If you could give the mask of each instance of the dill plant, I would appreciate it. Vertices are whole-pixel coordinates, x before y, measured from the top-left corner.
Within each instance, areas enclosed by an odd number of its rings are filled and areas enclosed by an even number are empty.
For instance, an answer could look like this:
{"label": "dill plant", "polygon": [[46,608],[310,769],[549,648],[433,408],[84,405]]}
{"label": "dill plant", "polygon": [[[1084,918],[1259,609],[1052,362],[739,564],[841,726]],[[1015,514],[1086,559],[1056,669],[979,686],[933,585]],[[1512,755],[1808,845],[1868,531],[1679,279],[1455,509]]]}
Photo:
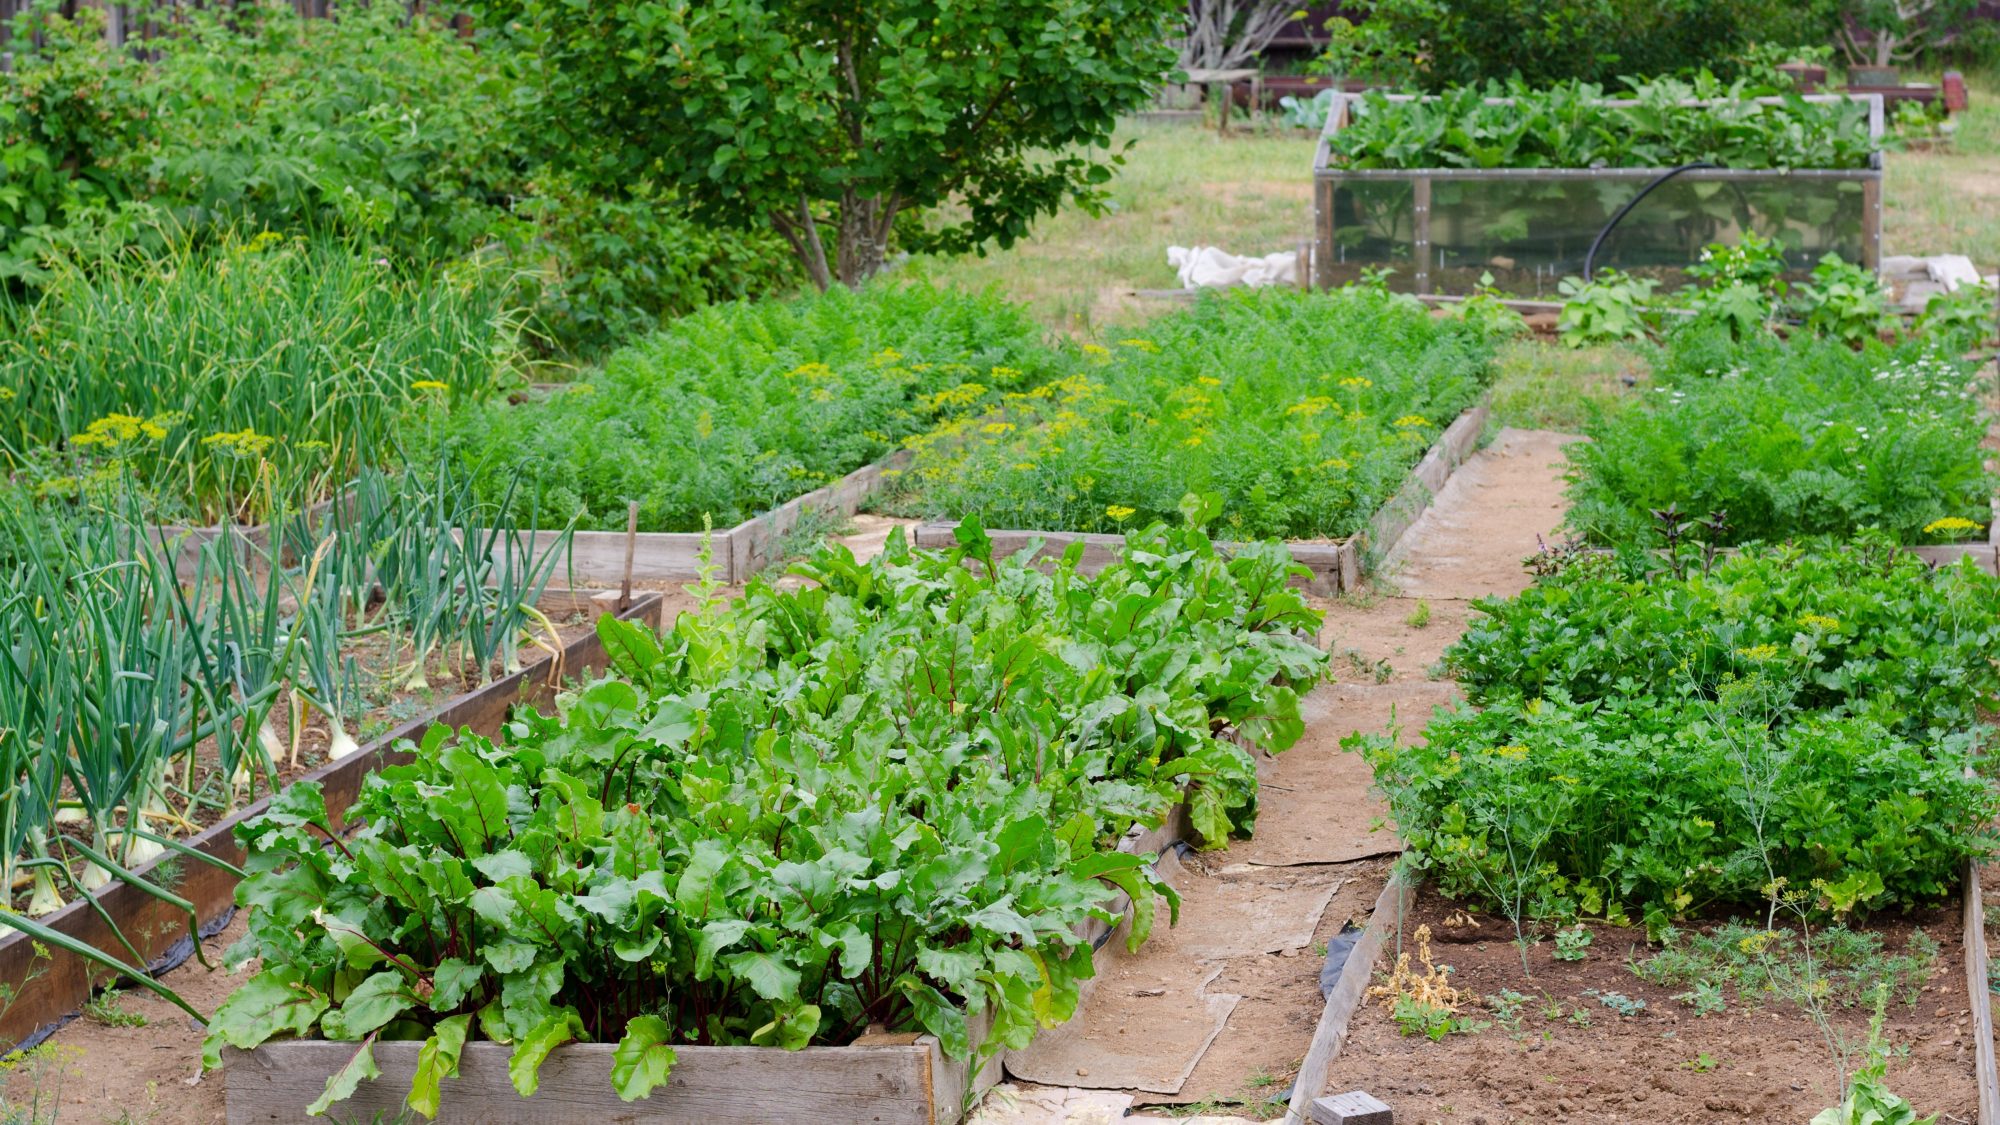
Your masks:
{"label": "dill plant", "polygon": [[910,442],[917,454],[889,507],[907,515],[960,518],[977,513],[992,527],[1112,533],[1172,517],[1190,492],[1220,497],[1219,533],[1234,538],[1347,536],[1361,529],[1448,424],[1476,400],[1491,377],[1492,339],[1475,323],[1430,317],[1416,302],[1370,286],[1325,294],[1271,290],[1205,296],[1194,309],[1153,321],[1141,335],[1104,345],[1084,344],[1064,377],[1004,398],[997,410],[953,419]]}

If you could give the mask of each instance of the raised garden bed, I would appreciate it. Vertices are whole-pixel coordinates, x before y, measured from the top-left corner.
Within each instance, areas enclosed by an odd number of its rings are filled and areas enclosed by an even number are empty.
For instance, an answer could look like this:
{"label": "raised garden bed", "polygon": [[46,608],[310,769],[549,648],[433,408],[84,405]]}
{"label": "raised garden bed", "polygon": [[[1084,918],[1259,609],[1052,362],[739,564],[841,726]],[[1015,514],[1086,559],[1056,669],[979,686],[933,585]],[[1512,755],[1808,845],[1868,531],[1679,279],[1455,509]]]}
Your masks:
{"label": "raised garden bed", "polygon": [[[1857,1052],[1867,1038],[1868,1009],[1843,981],[1827,1005],[1827,1031],[1789,1001],[1739,996],[1727,983],[1719,987],[1724,1010],[1700,1015],[1684,1000],[1689,986],[1643,981],[1628,965],[1645,966],[1661,947],[1648,945],[1644,931],[1594,923],[1563,932],[1590,934],[1580,960],[1557,960],[1554,940],[1541,940],[1526,950],[1533,976],[1524,976],[1509,923],[1408,884],[1400,903],[1387,891],[1367,931],[1382,936],[1380,955],[1363,960],[1359,982],[1332,995],[1322,1027],[1342,1023],[1323,1066],[1302,1068],[1300,1090],[1366,1090],[1414,1119],[1450,1111],[1504,1122],[1551,1119],[1674,1120],[1683,1114],[1726,1113],[1751,1119],[1801,1121],[1841,1099],[1840,1067],[1823,1037],[1830,1032]],[[1943,1120],[1982,1121],[1995,1099],[1990,1021],[1983,1037],[1976,1014],[1988,1003],[1980,965],[1984,937],[1967,925],[1979,892],[1970,882],[1964,898],[1937,909],[1852,929],[1862,942],[1879,939],[1881,953],[1893,957],[1928,948],[1914,934],[1920,928],[1937,949],[1921,983],[1912,975],[1887,1005],[1887,1041],[1908,1053],[1892,1058],[1886,1081],[1922,1113],[1944,1112]],[[1433,962],[1451,967],[1450,985],[1467,994],[1460,1011],[1467,1025],[1436,1040],[1404,1031],[1366,987],[1379,984],[1392,972],[1399,952],[1415,954],[1417,928],[1427,927]]]}
{"label": "raised garden bed", "polygon": [[[1296,562],[1312,573],[1300,582],[1313,593],[1328,597],[1358,589],[1363,576],[1420,516],[1452,475],[1474,452],[1491,413],[1484,401],[1459,416],[1432,445],[1393,496],[1372,516],[1366,531],[1337,542],[1289,541],[1285,544]],[[1082,568],[1092,572],[1116,558],[1125,540],[1123,535],[1039,530],[987,530],[998,554],[1007,555],[1040,543],[1038,558],[1058,557],[1073,544],[1083,544]],[[919,547],[948,548],[954,544],[957,521],[928,521],[915,528],[912,541]]]}
{"label": "raised garden bed", "polygon": [[[1315,156],[1316,285],[1327,289],[1357,280],[1372,271],[1391,270],[1391,287],[1420,294],[1465,294],[1486,282],[1511,296],[1553,297],[1562,278],[1582,275],[1592,242],[1617,210],[1670,170],[1666,167],[1504,167],[1349,168],[1334,160],[1331,142],[1366,95],[1337,94]],[[1859,169],[1709,167],[1682,172],[1658,187],[1607,238],[1594,264],[1675,282],[1706,244],[1734,231],[1750,230],[1783,243],[1789,269],[1806,270],[1828,252],[1873,268],[1880,261],[1882,167],[1878,151]],[[1869,97],[1869,140],[1878,146],[1884,128],[1881,99]],[[1805,100],[1824,105],[1847,100],[1841,95],[1814,95]],[[1601,102],[1611,108],[1641,104],[1624,98]],[[1687,105],[1729,104],[1692,100]]]}
{"label": "raised garden bed", "polygon": [[[325,763],[297,780],[320,783],[336,826],[367,775],[402,758],[396,744],[422,736],[433,724],[497,734],[514,706],[548,700],[565,677],[605,667],[603,642],[591,631],[568,642],[558,660],[546,656],[478,690],[454,698],[402,724],[349,756]],[[119,880],[95,894],[95,905],[80,898],[38,922],[130,964],[127,940],[155,975],[184,961],[192,951],[186,913]],[[0,987],[13,989],[13,1002],[0,1012],[0,1042],[30,1046],[69,1019],[113,973],[83,958],[55,948],[43,959],[28,936],[10,929],[0,939]],[[133,869],[140,878],[156,878],[163,864],[176,863],[180,871],[168,888],[191,903],[203,934],[219,930],[233,912],[237,878],[226,869],[170,851]],[[600,611],[631,621],[659,622],[663,601],[659,593],[638,593],[620,610],[617,595],[549,591],[539,602],[545,612]],[[234,828],[264,813],[271,800],[266,796],[184,842],[185,847],[236,865],[244,859]]]}
{"label": "raised garden bed", "polygon": [[[498,1120],[565,1123],[596,1114],[621,1122],[678,1123],[697,1120],[715,1125],[819,1125],[831,1121],[950,1125],[1004,1076],[1004,1049],[979,1064],[945,1055],[934,1035],[882,1033],[862,1036],[849,1045],[809,1047],[799,1051],[754,1047],[680,1047],[670,1083],[638,1102],[624,1103],[613,1091],[611,1077],[615,1044],[577,1043],[558,1048],[544,1065],[541,1089],[534,1098],[522,1099],[510,1083],[507,1066],[511,1046],[475,1042],[464,1047],[459,1077],[446,1085],[439,1125],[470,1125]],[[226,1049],[223,1055],[229,1125],[293,1122],[355,1052],[352,1043],[300,1040],[270,1043],[252,1050]],[[404,1108],[421,1043],[381,1043],[374,1054],[383,1074],[331,1108],[336,1119],[392,1117]],[[1119,844],[1121,853],[1160,855],[1189,834],[1182,804],[1151,829],[1135,826]],[[1095,960],[1112,955],[1125,928],[1093,919],[1081,935],[1096,947]],[[1124,914],[1130,900],[1121,892],[1108,904],[1113,913]],[[1086,981],[1080,1005],[1087,1002],[1093,979]]]}
{"label": "raised garden bed", "polygon": [[[379,1035],[423,1039],[407,1021],[388,1031],[359,994],[326,993],[280,1027],[261,1015],[273,987],[344,972],[343,928],[297,934],[305,904],[272,898],[252,917],[246,953],[263,955],[261,970],[217,1012],[206,1047],[265,1050],[269,1065],[234,1055],[231,1119],[251,1096],[285,1120],[316,1099],[344,1113],[421,1094],[462,1120],[535,1119],[591,1104],[620,1105],[620,1119],[802,1120],[863,1098],[895,1097],[881,1120],[950,1120],[973,1082],[932,1053],[969,1059],[980,1037],[1020,1043],[1038,1022],[1064,1019],[1079,1000],[1079,964],[1128,923],[1131,944],[1157,923],[1152,895],[1166,892],[1139,856],[1183,832],[1180,816],[1140,816],[1138,809],[1185,802],[1188,827],[1209,841],[1225,837],[1255,801],[1255,761],[1208,733],[1212,722],[1279,749],[1297,737],[1295,684],[1323,675],[1326,658],[1305,640],[1318,615],[1276,587],[1282,559],[1225,568],[1194,529],[1155,528],[1094,600],[1091,580],[1048,577],[972,543],[961,553],[921,554],[899,547],[860,568],[834,552],[807,562],[820,584],[794,590],[759,586],[678,626],[672,641],[760,647],[793,686],[776,692],[762,663],[661,660],[681,647],[624,627],[609,630],[618,676],[589,687],[560,716],[523,717],[502,747],[477,738],[427,741],[410,770],[368,786],[351,869],[311,838],[268,820],[246,830],[261,868],[251,898],[298,877],[327,879],[325,914],[380,930],[374,947],[437,988],[409,991],[393,969],[368,978],[432,1038],[507,1021],[510,1061],[427,1089],[414,1068],[387,1071],[411,1084],[354,1084],[385,1064],[368,1054]],[[1186,642],[1253,659],[1226,688],[1172,660],[1128,680],[1034,655],[1064,629],[1080,645],[1155,654]],[[851,677],[884,674],[913,651],[924,668],[954,669],[908,700],[838,706]],[[478,870],[479,881],[377,891],[368,865],[397,856]],[[1049,722],[1051,742],[970,755],[925,751],[951,735]],[[975,643],[1010,655],[959,661],[943,651],[967,640],[931,612],[946,603],[985,623]],[[1197,587],[1237,630],[1202,628],[1166,608]],[[556,1101],[534,1077],[547,1058],[550,1076],[593,1073],[608,1085]],[[575,1040],[624,1044],[646,1069],[598,1068],[607,1049],[545,1048]],[[898,637],[886,647],[843,627],[862,604]],[[595,945],[580,946],[542,911],[591,914]],[[322,1049],[303,1037],[323,1028],[332,1039],[301,1078],[285,1052]],[[701,1092],[727,1080],[737,1107],[709,1113]],[[736,796],[692,815],[684,806],[720,782]],[[1177,734],[1130,709],[1157,694]],[[966,1021],[966,996],[985,996],[990,1032]],[[667,934],[673,945],[632,958],[622,944]],[[507,1070],[505,1099],[465,1088]],[[855,733],[850,753],[825,755],[824,746],[845,727]],[[1121,892],[1137,897],[1128,914],[1098,915]],[[762,1094],[771,1088],[815,1090],[811,1103]],[[520,786],[500,824],[484,808]],[[1096,609],[1112,597],[1131,617],[1114,622]],[[717,753],[753,737],[752,754]],[[1191,706],[1209,719],[1181,726]]]}

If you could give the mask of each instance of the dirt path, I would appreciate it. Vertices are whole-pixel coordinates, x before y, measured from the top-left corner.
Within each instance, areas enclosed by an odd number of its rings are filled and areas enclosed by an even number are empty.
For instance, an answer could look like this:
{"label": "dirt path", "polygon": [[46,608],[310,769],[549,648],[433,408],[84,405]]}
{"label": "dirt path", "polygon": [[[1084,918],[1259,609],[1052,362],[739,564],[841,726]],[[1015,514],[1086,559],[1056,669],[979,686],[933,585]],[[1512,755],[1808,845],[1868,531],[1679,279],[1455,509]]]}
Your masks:
{"label": "dirt path", "polygon": [[1365,924],[1398,848],[1364,762],[1338,746],[1348,733],[1384,731],[1391,723],[1422,725],[1434,707],[1453,703],[1456,687],[1433,671],[1444,649],[1464,631],[1471,598],[1519,591],[1528,581],[1520,562],[1561,519],[1562,435],[1507,429],[1458,472],[1385,562],[1375,593],[1330,604],[1321,643],[1334,654],[1336,683],[1324,685],[1306,699],[1307,733],[1294,748],[1259,765],[1265,787],[1254,838],[1220,851],[1182,857],[1176,884],[1183,896],[1182,923],[1107,967],[1081,1018],[1007,1061],[1017,1080],[976,1119],[983,1123],[1096,1121],[1127,1106],[1203,1104],[1264,1116],[1281,1109],[1323,1008],[1319,984],[1325,946],[1347,927]]}

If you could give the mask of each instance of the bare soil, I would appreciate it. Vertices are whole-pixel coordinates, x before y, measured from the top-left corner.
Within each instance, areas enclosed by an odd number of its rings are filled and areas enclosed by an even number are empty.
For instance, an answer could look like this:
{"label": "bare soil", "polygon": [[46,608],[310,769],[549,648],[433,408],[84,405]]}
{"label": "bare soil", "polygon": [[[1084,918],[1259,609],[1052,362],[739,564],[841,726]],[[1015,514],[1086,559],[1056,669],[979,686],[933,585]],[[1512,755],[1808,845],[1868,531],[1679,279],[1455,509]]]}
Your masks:
{"label": "bare soil", "polygon": [[[1726,1012],[1699,1017],[1672,996],[1681,989],[1652,985],[1633,974],[1627,960],[1650,955],[1643,931],[1595,924],[1584,962],[1557,961],[1547,940],[1529,947],[1527,977],[1505,919],[1473,915],[1425,889],[1399,932],[1406,944],[1418,925],[1430,926],[1434,961],[1452,966],[1451,985],[1486,998],[1508,989],[1530,996],[1516,1030],[1493,1024],[1493,1013],[1467,1005],[1466,1014],[1491,1026],[1436,1042],[1402,1033],[1378,1000],[1357,1013],[1342,1051],[1330,1069],[1330,1090],[1365,1089],[1392,1106],[1399,1122],[1498,1125],[1534,1122],[1803,1122],[1841,1099],[1841,1069],[1816,1025],[1803,1011],[1786,1001],[1742,1002],[1731,992]],[[1918,926],[1942,947],[1935,971],[1914,1005],[1891,1000],[1884,1032],[1896,1051],[1886,1081],[1923,1113],[1967,1125],[1976,1118],[1977,1094],[1957,906],[1866,926],[1883,937],[1885,950],[1901,950]],[[1830,1011],[1833,1035],[1857,1046],[1867,1038],[1865,1004]],[[1613,991],[1647,1004],[1636,1016],[1621,1017],[1596,997]]]}

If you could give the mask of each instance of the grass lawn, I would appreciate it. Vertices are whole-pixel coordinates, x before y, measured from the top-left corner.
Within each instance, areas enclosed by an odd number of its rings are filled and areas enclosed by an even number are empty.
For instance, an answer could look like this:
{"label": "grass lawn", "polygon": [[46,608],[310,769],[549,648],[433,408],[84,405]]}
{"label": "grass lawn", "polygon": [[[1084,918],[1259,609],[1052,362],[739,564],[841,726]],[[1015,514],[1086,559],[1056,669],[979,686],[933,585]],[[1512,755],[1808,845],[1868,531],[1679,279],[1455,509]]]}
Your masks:
{"label": "grass lawn", "polygon": [[1968,75],[1969,109],[1954,119],[1958,126],[1949,149],[1935,152],[1891,152],[1886,157],[1883,252],[1892,255],[1967,254],[1986,272],[2000,266],[2000,74]]}
{"label": "grass lawn", "polygon": [[1117,144],[1130,144],[1126,165],[1112,184],[1110,211],[1098,218],[1072,208],[1037,224],[1032,235],[1007,250],[991,249],[986,257],[930,260],[923,264],[935,278],[975,289],[997,283],[1013,299],[1025,302],[1043,324],[1082,336],[1095,335],[1108,326],[1143,320],[1172,305],[1130,296],[1135,288],[1176,288],[1177,280],[1165,257],[1169,245],[1217,245],[1232,253],[1260,255],[1293,249],[1311,233],[1313,134],[1275,128],[1260,134],[1246,128],[1225,138],[1198,124],[1132,122],[1120,128]]}

